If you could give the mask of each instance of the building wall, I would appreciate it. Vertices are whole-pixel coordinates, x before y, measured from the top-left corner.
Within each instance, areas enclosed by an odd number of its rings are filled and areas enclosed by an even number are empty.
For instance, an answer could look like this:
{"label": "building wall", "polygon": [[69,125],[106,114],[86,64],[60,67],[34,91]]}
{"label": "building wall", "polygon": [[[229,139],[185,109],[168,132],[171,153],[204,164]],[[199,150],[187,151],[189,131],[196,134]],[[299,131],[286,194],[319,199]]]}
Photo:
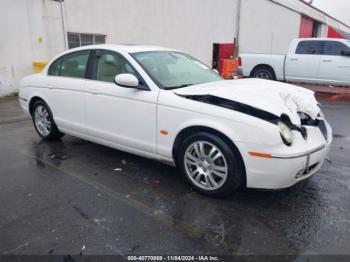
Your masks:
{"label": "building wall", "polygon": [[[107,35],[106,43],[123,44],[138,44],[166,46],[184,51],[201,60],[208,65],[212,65],[213,43],[233,43],[236,33],[238,17],[238,5],[241,1],[240,36],[240,52],[286,53],[291,40],[299,36],[302,14],[324,23],[320,30],[320,36],[327,36],[328,25],[345,32],[350,32],[349,28],[297,0],[100,0],[65,0],[63,12],[66,23],[66,31],[71,32]],[[52,0],[0,0],[0,96],[8,94],[16,90],[21,78],[34,72],[32,62],[38,60],[50,60],[54,56],[65,49],[65,38],[60,3]]]}
{"label": "building wall", "polygon": [[65,0],[66,12],[67,30],[71,32],[84,33],[91,33],[107,35],[106,42],[116,44],[134,44],[157,45],[178,49],[188,53],[201,60],[208,65],[212,65],[212,59],[213,43],[233,43],[235,34],[234,30],[236,6],[236,0],[126,0],[105,0],[101,1],[91,0]]}
{"label": "building wall", "polygon": [[9,94],[17,89],[20,79],[24,76],[33,73],[32,62],[36,60],[46,60],[64,49],[63,32],[60,17],[59,3],[53,1],[41,0],[0,0],[0,33],[1,37],[0,46],[0,96]]}
{"label": "building wall", "polygon": [[299,36],[301,16],[300,14],[295,12],[280,5],[276,4],[269,0],[242,0],[240,30],[240,52],[243,53],[247,52],[254,53],[287,53],[291,40]]}

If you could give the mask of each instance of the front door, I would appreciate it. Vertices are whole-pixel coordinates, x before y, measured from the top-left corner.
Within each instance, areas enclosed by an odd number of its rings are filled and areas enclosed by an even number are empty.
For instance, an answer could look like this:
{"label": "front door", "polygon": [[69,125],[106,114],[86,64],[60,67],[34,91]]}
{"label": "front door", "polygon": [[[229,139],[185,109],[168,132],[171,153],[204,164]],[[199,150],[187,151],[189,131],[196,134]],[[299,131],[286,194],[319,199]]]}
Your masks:
{"label": "front door", "polygon": [[127,60],[121,55],[115,52],[106,50],[96,50],[94,56],[92,70],[92,80],[88,80],[88,90],[86,104],[87,128],[89,135],[94,137],[105,143],[111,143],[122,148],[128,148],[145,152],[156,153],[156,113],[158,90],[141,90],[133,88],[125,88],[114,83],[115,76],[122,73],[130,73],[135,75],[145,85],[140,76]]}

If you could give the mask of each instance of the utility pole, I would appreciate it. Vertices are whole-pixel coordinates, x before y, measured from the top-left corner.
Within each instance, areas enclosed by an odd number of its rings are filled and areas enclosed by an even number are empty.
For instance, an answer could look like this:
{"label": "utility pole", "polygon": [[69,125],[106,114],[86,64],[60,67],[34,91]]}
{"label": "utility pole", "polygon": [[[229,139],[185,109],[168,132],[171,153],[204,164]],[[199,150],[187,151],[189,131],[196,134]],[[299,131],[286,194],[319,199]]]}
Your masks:
{"label": "utility pole", "polygon": [[68,47],[67,31],[66,22],[64,8],[64,0],[52,0],[58,2],[59,2],[60,6],[61,19],[62,23],[63,36],[64,42],[64,47],[67,51]]}
{"label": "utility pole", "polygon": [[237,2],[237,6],[236,25],[236,30],[235,44],[234,58],[237,58],[239,54],[240,36],[240,30],[241,16],[242,4],[242,0],[236,0]]}

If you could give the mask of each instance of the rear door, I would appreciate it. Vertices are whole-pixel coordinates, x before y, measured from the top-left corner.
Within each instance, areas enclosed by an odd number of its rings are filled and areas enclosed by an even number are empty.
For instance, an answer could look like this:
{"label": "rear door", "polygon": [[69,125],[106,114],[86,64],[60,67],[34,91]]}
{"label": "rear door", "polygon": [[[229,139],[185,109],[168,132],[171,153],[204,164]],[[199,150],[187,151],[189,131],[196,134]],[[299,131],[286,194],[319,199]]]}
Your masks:
{"label": "rear door", "polygon": [[87,66],[90,54],[90,50],[84,50],[67,54],[59,58],[50,66],[47,79],[47,86],[50,90],[50,97],[49,105],[52,111],[56,123],[60,128],[75,132],[82,133],[86,132],[85,117],[85,108],[86,80],[85,78],[87,69]]}
{"label": "rear door", "polygon": [[322,41],[312,40],[305,40],[299,42],[295,48],[295,50],[290,52],[289,53],[286,58],[285,71],[286,79],[287,81],[306,82],[316,82],[317,80],[320,62],[322,51]]}
{"label": "rear door", "polygon": [[321,83],[329,84],[350,85],[350,56],[344,56],[342,51],[350,51],[350,47],[344,43],[337,41],[324,41],[324,55],[322,55],[320,62],[320,67],[318,77]]}

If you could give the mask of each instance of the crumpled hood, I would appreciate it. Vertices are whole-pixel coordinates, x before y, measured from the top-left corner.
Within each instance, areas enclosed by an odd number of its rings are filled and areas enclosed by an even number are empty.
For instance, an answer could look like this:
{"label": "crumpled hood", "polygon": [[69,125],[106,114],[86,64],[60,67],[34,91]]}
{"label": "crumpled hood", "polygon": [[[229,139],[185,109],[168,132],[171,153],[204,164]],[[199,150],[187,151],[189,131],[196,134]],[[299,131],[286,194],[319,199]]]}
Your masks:
{"label": "crumpled hood", "polygon": [[303,112],[309,115],[312,119],[316,119],[320,111],[320,109],[314,95],[314,92],[307,89],[289,84],[273,81],[257,79],[244,79],[242,80],[226,80],[191,86],[185,88],[174,90],[173,92],[179,95],[210,95],[223,98],[244,104],[269,112],[278,116],[284,114],[288,115],[293,124],[300,126],[301,122],[297,112]]}

